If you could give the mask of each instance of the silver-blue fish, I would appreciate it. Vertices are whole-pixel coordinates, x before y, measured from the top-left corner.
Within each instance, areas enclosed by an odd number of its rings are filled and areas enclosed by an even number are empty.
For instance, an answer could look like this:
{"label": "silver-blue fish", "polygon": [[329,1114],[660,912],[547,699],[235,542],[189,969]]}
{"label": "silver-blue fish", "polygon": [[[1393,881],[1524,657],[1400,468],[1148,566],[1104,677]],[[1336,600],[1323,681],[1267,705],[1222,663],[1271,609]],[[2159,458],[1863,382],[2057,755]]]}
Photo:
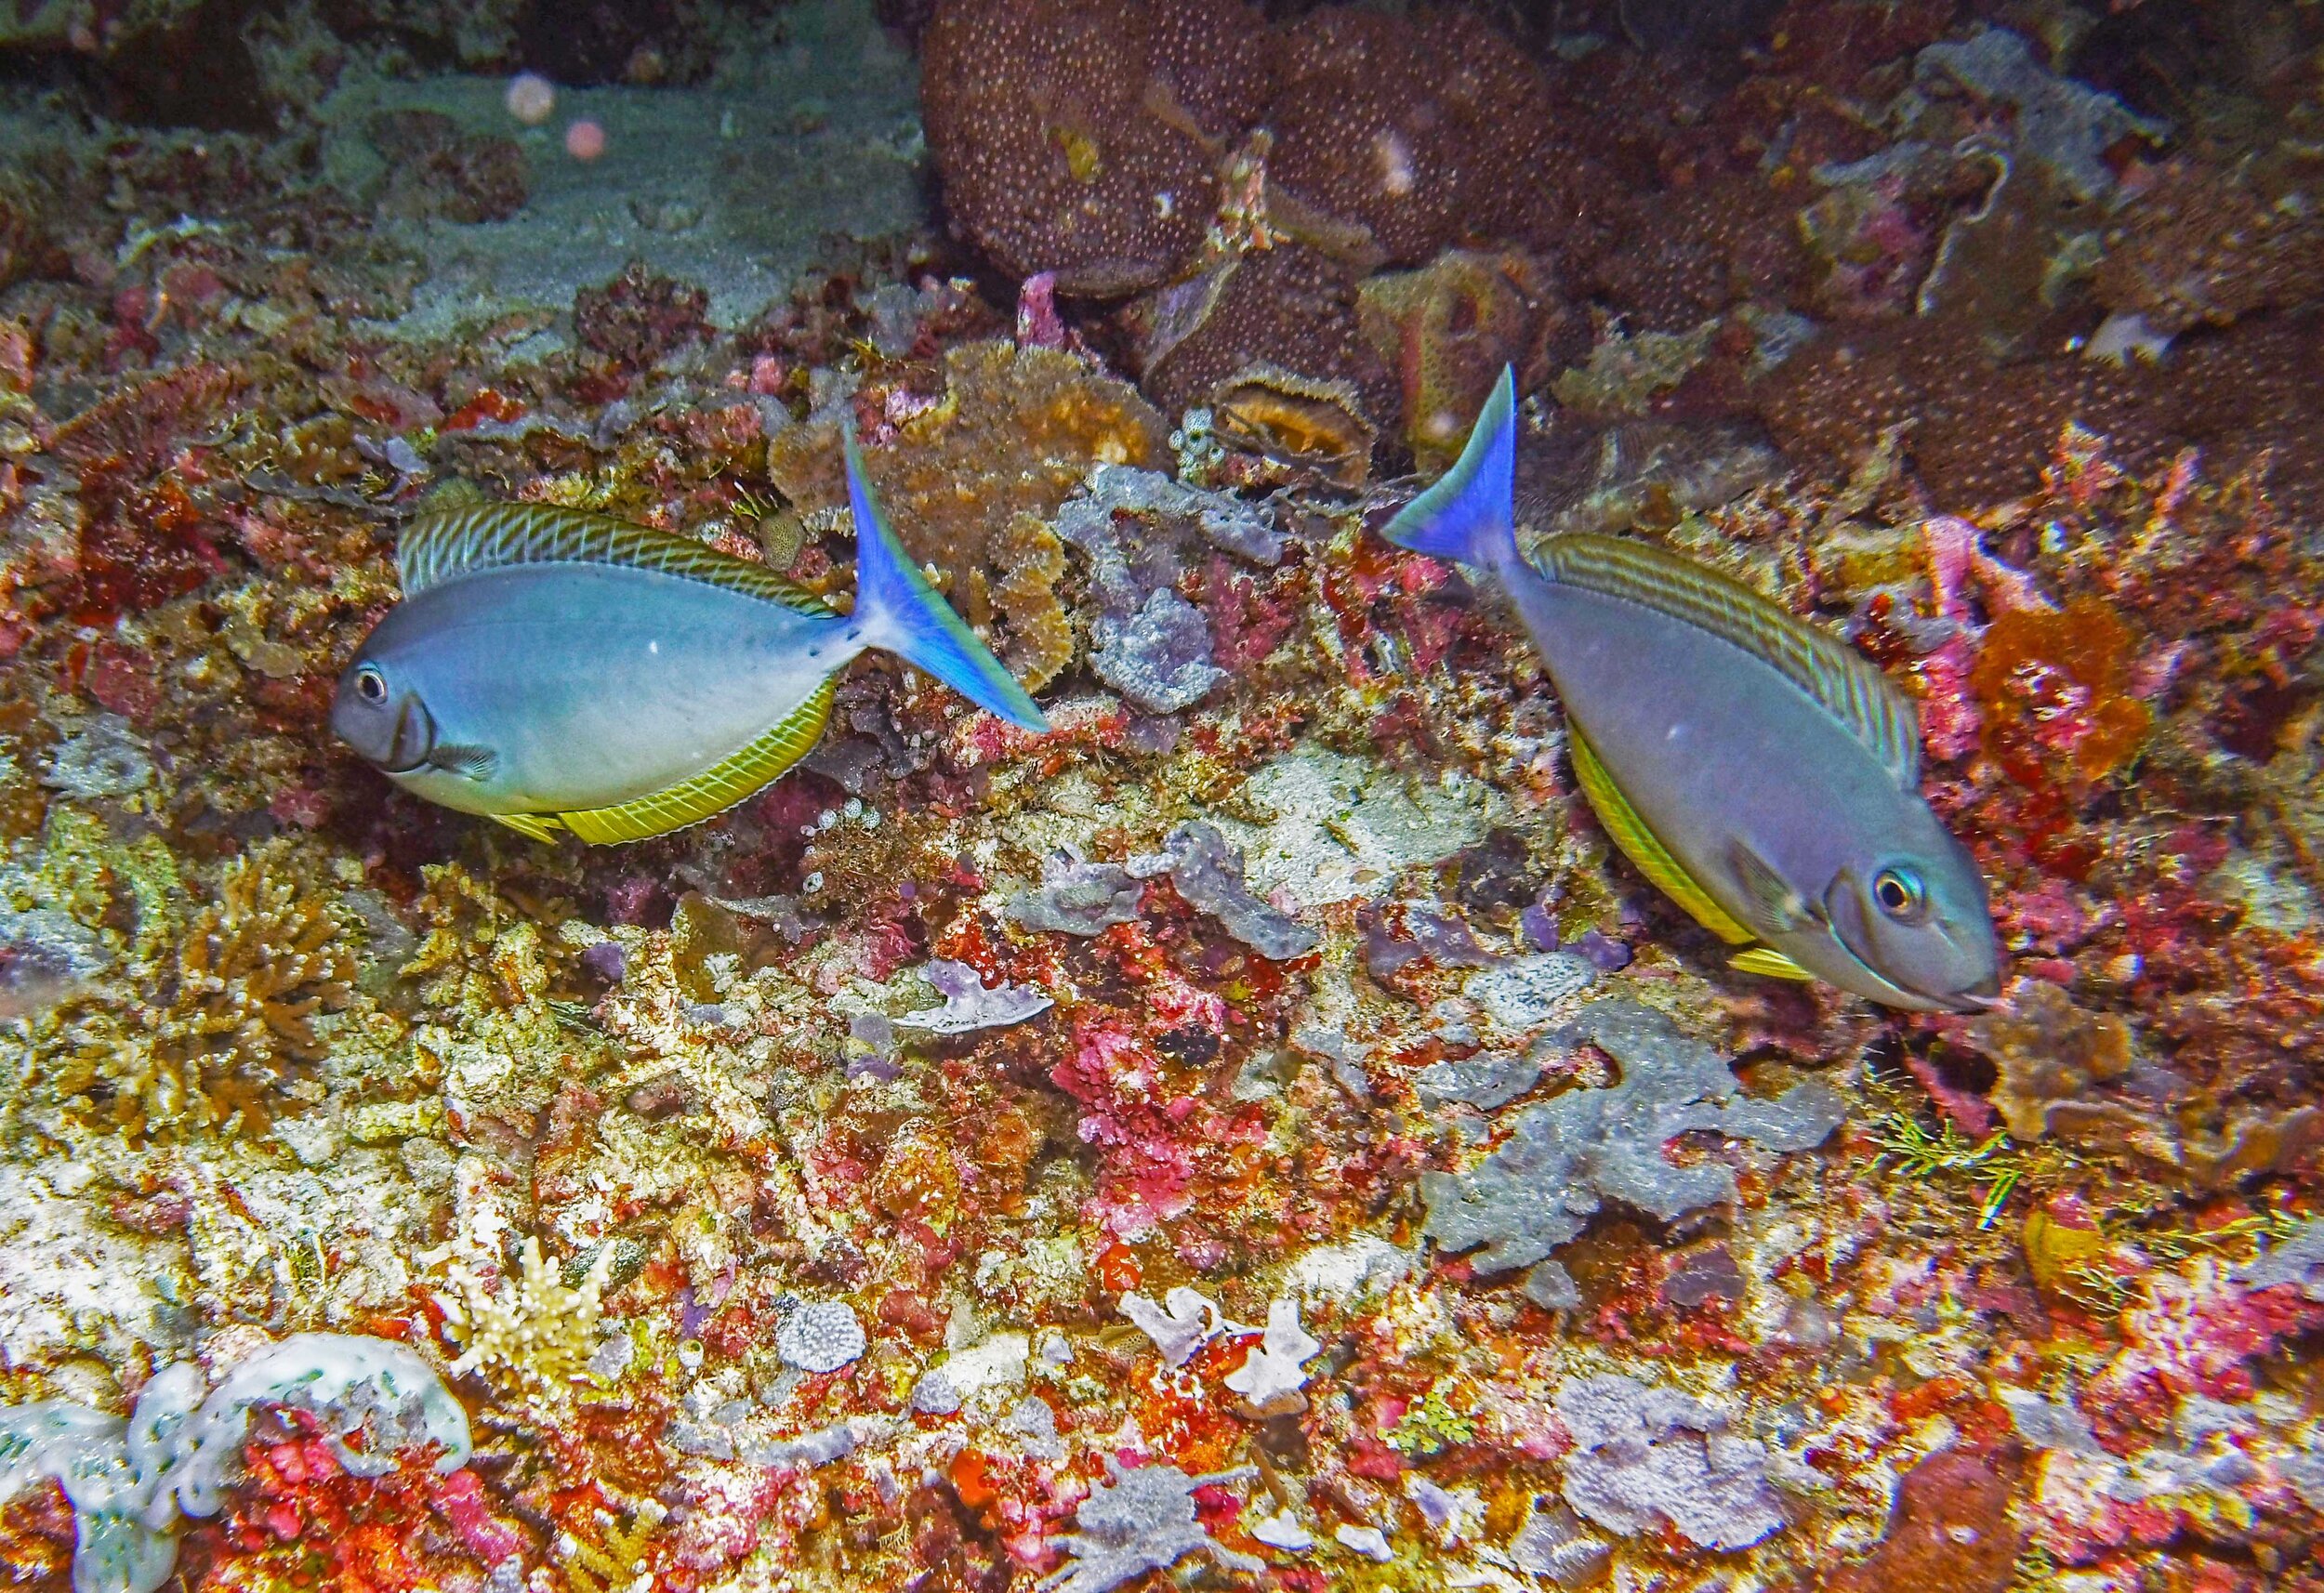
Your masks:
{"label": "silver-blue fish", "polygon": [[397,552],[404,598],[374,630],[340,679],[331,718],[337,734],[405,789],[448,808],[486,816],[542,840],[567,830],[594,844],[637,840],[699,822],[744,799],[785,772],[823,733],[838,671],[868,648],[894,652],[1014,725],[1046,731],[1041,710],[919,573],[872,500],[852,435],[844,443],[858,545],[856,604],[846,616],[768,570],[691,540],[597,514],[540,505],[496,504],[421,516],[407,527]]}
{"label": "silver-blue fish", "polygon": [[1820,980],[1895,1008],[1961,1011],[1982,1010],[1999,990],[1999,958],[1983,877],[1964,848],[1936,819],[1919,791],[1919,731],[1912,705],[1868,659],[1722,575],[1645,543],[1578,533],[1548,539],[1535,565],[1520,553],[1513,531],[1514,383],[1506,368],[1454,468],[1395,516],[1382,533],[1402,546],[1472,565],[1510,598],[1541,656],[1565,707],[1578,782],[1611,835],[1641,871],[1732,946],[1736,967],[1770,976]]}

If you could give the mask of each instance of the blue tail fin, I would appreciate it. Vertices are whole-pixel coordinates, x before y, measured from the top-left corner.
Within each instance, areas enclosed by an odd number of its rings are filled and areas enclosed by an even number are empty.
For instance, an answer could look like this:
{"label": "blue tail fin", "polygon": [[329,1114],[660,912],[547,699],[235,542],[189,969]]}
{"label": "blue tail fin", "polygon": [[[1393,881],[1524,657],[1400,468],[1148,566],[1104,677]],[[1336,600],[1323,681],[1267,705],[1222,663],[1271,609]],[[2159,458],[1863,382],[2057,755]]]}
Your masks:
{"label": "blue tail fin", "polygon": [[891,652],[933,676],[995,715],[1029,731],[1047,731],[1050,724],[1032,698],[931,586],[902,546],[873,498],[852,427],[844,434],[846,470],[857,537],[857,593],[852,625],[865,643]]}
{"label": "blue tail fin", "polygon": [[1479,413],[1460,457],[1442,478],[1403,507],[1380,532],[1387,540],[1412,550],[1489,570],[1517,556],[1513,530],[1514,391],[1512,371],[1507,365]]}

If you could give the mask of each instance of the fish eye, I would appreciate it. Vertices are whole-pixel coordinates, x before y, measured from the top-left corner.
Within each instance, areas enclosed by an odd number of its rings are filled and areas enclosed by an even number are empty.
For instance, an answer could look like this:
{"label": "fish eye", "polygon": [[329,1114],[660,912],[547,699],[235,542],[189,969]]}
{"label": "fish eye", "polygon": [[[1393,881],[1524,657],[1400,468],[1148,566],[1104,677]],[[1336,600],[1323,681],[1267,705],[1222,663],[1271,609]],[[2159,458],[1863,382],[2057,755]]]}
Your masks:
{"label": "fish eye", "polygon": [[1910,871],[1894,867],[1882,871],[1874,879],[1872,888],[1875,900],[1882,911],[1891,918],[1908,922],[1915,920],[1925,909],[1925,892],[1919,876]]}
{"label": "fish eye", "polygon": [[382,673],[375,666],[367,665],[357,670],[355,684],[358,694],[364,702],[376,705],[384,703],[388,696],[388,685]]}

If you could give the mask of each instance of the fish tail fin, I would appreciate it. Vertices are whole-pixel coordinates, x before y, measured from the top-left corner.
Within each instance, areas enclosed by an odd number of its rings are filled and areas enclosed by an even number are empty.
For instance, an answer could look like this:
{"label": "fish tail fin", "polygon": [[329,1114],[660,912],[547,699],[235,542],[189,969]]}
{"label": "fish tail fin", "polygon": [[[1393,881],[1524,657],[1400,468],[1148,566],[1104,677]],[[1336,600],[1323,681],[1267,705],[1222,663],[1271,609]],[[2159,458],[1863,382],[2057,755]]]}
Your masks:
{"label": "fish tail fin", "polygon": [[1485,569],[1498,569],[1517,557],[1513,525],[1514,395],[1513,372],[1507,364],[1482,408],[1459,459],[1444,476],[1402,508],[1380,532],[1387,540],[1410,550]]}
{"label": "fish tail fin", "polygon": [[851,627],[863,644],[890,652],[931,675],[997,717],[1029,731],[1047,731],[1050,724],[1032,698],[930,584],[902,546],[872,495],[852,426],[843,438],[850,498],[857,533],[857,590]]}

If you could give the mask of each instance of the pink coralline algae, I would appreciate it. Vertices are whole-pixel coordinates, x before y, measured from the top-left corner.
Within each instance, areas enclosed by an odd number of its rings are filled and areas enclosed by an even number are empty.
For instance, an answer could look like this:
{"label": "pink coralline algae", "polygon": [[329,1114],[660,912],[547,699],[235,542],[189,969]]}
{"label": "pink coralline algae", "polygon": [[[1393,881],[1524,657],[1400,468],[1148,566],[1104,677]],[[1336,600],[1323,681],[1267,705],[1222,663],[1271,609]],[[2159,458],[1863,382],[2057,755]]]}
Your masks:
{"label": "pink coralline algae", "polygon": [[1184,1213],[1194,1175],[1193,1155],[1177,1132],[1197,1108],[1192,1096],[1155,1100],[1161,1061],[1136,1038],[1114,1024],[1100,1024],[1076,1033],[1075,1055],[1053,1070],[1050,1079],[1086,1107],[1077,1129],[1083,1140],[1103,1147],[1109,1175],[1101,1218],[1109,1231],[1135,1238],[1150,1232],[1156,1221]]}

